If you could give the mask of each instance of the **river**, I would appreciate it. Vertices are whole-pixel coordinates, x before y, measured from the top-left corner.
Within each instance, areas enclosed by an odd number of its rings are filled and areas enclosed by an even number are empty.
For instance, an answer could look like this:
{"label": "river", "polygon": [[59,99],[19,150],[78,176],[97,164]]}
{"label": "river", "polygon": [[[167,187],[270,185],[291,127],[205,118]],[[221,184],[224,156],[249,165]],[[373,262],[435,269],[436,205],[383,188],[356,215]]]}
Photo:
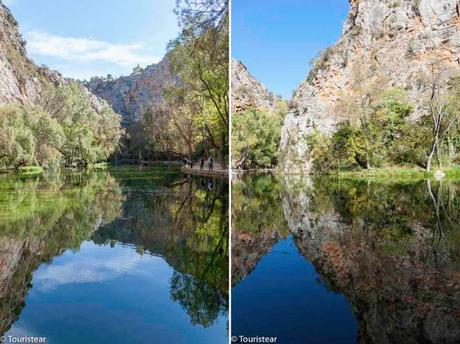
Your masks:
{"label": "river", "polygon": [[228,327],[228,183],[222,180],[186,177],[174,169],[162,167],[143,168],[131,167],[112,167],[105,171],[76,171],[35,177],[0,175],[0,333],[6,336],[35,336],[46,337],[48,343],[142,343],[146,342],[203,343],[226,343]]}
{"label": "river", "polygon": [[460,183],[453,181],[344,180],[327,178],[277,177],[270,175],[249,175],[234,179],[232,186],[232,331],[234,336],[276,336],[279,343],[459,343],[460,337]]}

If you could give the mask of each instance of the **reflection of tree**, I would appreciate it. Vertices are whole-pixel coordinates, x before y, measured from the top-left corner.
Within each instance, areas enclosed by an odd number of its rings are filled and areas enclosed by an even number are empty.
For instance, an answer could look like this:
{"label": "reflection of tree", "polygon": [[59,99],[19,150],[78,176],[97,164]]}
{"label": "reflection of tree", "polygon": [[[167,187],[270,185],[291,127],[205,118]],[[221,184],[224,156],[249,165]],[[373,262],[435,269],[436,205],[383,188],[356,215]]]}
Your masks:
{"label": "reflection of tree", "polygon": [[191,321],[194,325],[198,324],[207,327],[213,324],[213,323],[220,313],[226,312],[226,307],[227,301],[224,294],[222,294],[219,290],[199,279],[186,273],[174,272],[172,277],[170,290],[172,299],[180,303],[190,317]]}
{"label": "reflection of tree", "polygon": [[[103,227],[92,236],[96,243],[106,243],[114,240],[135,245],[142,248],[142,251],[162,256],[176,270],[171,282],[171,297],[186,309],[193,322],[208,326],[215,320],[220,311],[226,310],[228,305],[228,235],[227,195],[228,185],[224,180],[215,179],[202,181],[197,179],[187,178],[152,187],[140,186],[130,187],[123,211],[123,216],[112,223]],[[212,183],[213,187],[209,188],[208,183]]]}
{"label": "reflection of tree", "polygon": [[360,342],[390,343],[394,342],[413,343],[427,342],[442,343],[453,343],[460,341],[460,302],[456,296],[460,291],[459,265],[460,251],[460,232],[457,225],[460,221],[460,200],[456,195],[459,186],[453,183],[444,184],[428,182],[400,183],[367,182],[321,179],[306,187],[284,192],[283,201],[291,228],[300,251],[315,265],[323,280],[329,287],[346,295],[352,304],[360,325]]}
{"label": "reflection of tree", "polygon": [[5,333],[19,315],[24,305],[24,299],[31,285],[32,273],[41,263],[50,261],[66,249],[78,249],[82,241],[89,239],[90,235],[102,224],[112,221],[120,212],[123,197],[116,181],[108,173],[68,173],[47,178],[19,178],[8,176],[1,179],[0,184],[2,189],[6,190],[1,197],[9,202],[1,202],[0,210],[0,333]]}
{"label": "reflection of tree", "polygon": [[452,241],[452,235],[455,234],[455,229],[457,229],[458,219],[460,215],[459,202],[456,202],[455,193],[456,195],[455,187],[450,183],[446,184],[441,181],[433,187],[432,182],[427,179],[426,184],[427,193],[432,202],[432,218],[431,222],[432,234],[432,241],[433,255],[437,264],[440,259],[448,259],[448,257],[442,257],[442,252],[449,252],[450,241]]}
{"label": "reflection of tree", "polygon": [[258,262],[269,250],[276,242],[287,235],[289,231],[287,225],[284,215],[280,195],[280,185],[277,180],[273,175],[267,174],[268,175],[250,176],[234,179],[232,187],[232,283],[234,285],[246,277],[255,267]]}

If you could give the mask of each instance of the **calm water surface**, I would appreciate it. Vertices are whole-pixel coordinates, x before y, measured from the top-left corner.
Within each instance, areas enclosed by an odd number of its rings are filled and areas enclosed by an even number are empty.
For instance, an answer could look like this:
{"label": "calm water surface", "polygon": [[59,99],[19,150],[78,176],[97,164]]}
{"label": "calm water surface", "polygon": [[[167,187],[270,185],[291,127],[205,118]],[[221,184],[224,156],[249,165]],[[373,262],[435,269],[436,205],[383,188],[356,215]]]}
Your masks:
{"label": "calm water surface", "polygon": [[227,185],[219,180],[185,178],[181,173],[162,168],[142,169],[119,167],[103,172],[81,173],[68,173],[57,176],[30,178],[0,176],[0,332],[7,336],[45,336],[48,343],[227,343],[228,280]]}
{"label": "calm water surface", "polygon": [[[256,268],[251,274],[234,288],[232,293],[234,318],[236,322],[234,326],[234,333],[255,335],[262,334],[280,338],[281,343],[351,343],[356,342],[356,331],[349,331],[356,328],[356,322],[347,299],[342,295],[333,293],[322,284],[312,264],[307,261],[299,252],[291,235],[273,246],[268,254],[261,259]],[[328,324],[333,326],[324,326]]]}
{"label": "calm water surface", "polygon": [[437,183],[423,180],[407,182],[359,181],[327,179],[278,178],[268,175],[235,178],[233,182],[232,206],[233,210],[232,247],[232,335],[259,336],[276,336],[279,343],[460,343],[460,183],[446,181]]}

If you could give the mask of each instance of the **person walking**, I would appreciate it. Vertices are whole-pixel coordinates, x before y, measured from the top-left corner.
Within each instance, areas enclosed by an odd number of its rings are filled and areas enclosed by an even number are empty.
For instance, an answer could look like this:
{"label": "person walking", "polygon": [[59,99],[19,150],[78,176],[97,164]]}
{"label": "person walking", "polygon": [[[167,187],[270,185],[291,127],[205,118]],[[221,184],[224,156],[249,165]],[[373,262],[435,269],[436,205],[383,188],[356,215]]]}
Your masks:
{"label": "person walking", "polygon": [[211,156],[209,159],[209,171],[213,171],[213,159]]}
{"label": "person walking", "polygon": [[203,157],[202,157],[200,161],[200,171],[202,171],[204,167],[204,161],[205,161]]}

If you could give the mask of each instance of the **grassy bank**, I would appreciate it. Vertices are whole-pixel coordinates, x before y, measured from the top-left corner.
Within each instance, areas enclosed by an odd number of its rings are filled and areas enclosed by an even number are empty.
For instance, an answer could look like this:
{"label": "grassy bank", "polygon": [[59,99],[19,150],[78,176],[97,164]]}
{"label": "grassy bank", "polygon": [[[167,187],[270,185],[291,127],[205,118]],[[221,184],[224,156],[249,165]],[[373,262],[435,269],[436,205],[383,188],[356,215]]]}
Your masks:
{"label": "grassy bank", "polygon": [[445,175],[443,179],[460,179],[460,167],[454,166],[456,167],[434,168],[431,172],[427,173],[424,169],[420,168],[396,167],[391,167],[367,169],[352,171],[339,171],[332,174],[335,176],[345,179],[360,179],[379,180],[386,181],[390,180],[403,181],[414,181],[428,179],[436,179],[435,173],[438,171],[442,171]]}
{"label": "grassy bank", "polygon": [[37,166],[26,166],[22,167],[17,168],[19,169],[5,168],[0,168],[0,173],[13,173],[26,176],[41,175],[44,171],[43,167]]}
{"label": "grassy bank", "polygon": [[89,166],[89,168],[99,170],[105,170],[109,167],[109,163],[105,162],[100,162],[102,163],[96,163]]}

